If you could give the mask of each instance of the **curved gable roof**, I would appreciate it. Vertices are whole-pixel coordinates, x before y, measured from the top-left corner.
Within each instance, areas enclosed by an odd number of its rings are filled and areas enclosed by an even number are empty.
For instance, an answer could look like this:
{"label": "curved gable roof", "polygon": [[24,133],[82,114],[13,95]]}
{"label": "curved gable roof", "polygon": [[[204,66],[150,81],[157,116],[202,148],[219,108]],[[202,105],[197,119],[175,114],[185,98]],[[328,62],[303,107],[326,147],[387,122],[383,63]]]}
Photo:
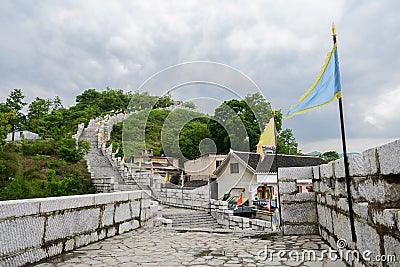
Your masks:
{"label": "curved gable roof", "polygon": [[[277,173],[277,166],[276,159],[274,154],[265,154],[264,160],[260,161],[261,158],[259,154],[248,152],[230,151],[244,163],[248,165],[249,169],[254,173]],[[278,167],[300,167],[321,165],[327,162],[321,158],[317,157],[307,156],[291,155],[277,154]]]}

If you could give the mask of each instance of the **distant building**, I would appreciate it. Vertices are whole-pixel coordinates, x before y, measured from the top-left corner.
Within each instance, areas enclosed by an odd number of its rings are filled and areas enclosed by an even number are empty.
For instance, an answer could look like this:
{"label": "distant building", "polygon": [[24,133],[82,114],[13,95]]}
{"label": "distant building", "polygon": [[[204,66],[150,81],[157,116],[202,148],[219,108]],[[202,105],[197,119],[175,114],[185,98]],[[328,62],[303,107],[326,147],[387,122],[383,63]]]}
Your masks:
{"label": "distant building", "polygon": [[[41,139],[41,138],[38,134],[28,131],[25,130],[23,131],[14,132],[14,141],[20,141],[24,138],[26,140],[30,140]],[[8,141],[12,141],[12,133],[9,133],[6,140]]]}
{"label": "distant building", "polygon": [[314,152],[310,152],[304,155],[308,156],[313,156],[317,157],[321,156],[322,153],[318,151],[312,151]]}
{"label": "distant building", "polygon": [[[277,165],[274,154],[266,154],[263,161],[260,160],[260,155],[255,153],[234,151],[232,149],[224,161],[214,172],[217,178],[218,186],[218,199],[220,199],[233,188],[240,188],[244,189],[245,198],[252,200],[258,200],[270,197],[264,193],[268,191],[273,194],[273,198],[277,196]],[[314,166],[326,163],[326,161],[318,157],[291,155],[284,155],[278,154],[278,167],[293,167]],[[310,190],[311,180],[311,178],[299,181],[299,191]]]}
{"label": "distant building", "polygon": [[187,176],[189,176],[189,180],[193,181],[194,180],[200,180],[207,181],[213,174],[216,169],[220,166],[227,155],[209,154],[205,154],[198,158],[193,160],[189,160],[184,163],[184,169]]}
{"label": "distant building", "polygon": [[[174,176],[180,175],[181,172],[179,168],[179,159],[171,157],[163,157],[153,156],[153,152],[152,149],[143,149],[141,156],[136,156],[132,157],[132,171],[135,172],[148,172],[148,171],[157,173],[165,177],[165,175]],[[127,160],[126,164],[130,165],[130,160]]]}

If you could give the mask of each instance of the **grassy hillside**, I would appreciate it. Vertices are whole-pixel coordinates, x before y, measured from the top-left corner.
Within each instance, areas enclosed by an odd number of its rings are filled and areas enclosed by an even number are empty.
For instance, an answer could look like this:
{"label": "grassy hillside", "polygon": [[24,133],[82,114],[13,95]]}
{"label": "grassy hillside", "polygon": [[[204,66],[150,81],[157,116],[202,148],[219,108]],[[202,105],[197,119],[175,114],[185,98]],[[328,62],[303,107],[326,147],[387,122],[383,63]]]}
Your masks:
{"label": "grassy hillside", "polygon": [[[44,197],[70,195],[93,193],[95,192],[90,182],[90,175],[87,170],[86,166],[86,162],[83,158],[83,152],[79,154],[79,149],[68,147],[66,141],[42,140],[13,144],[7,144],[0,153],[0,200],[22,199]],[[71,138],[71,143],[76,141]]]}

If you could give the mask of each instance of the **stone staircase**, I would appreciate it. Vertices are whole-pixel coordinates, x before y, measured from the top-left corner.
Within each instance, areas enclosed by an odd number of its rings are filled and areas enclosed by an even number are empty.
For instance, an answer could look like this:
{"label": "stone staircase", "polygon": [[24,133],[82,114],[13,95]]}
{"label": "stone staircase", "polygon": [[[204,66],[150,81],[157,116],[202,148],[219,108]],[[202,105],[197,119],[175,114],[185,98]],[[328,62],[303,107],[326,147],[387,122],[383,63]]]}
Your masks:
{"label": "stone staircase", "polygon": [[125,184],[125,182],[118,170],[113,169],[113,167],[109,161],[108,158],[103,155],[101,149],[97,147],[96,125],[92,125],[84,129],[80,138],[82,140],[90,142],[91,146],[90,152],[85,156],[85,158],[90,166],[89,168],[92,178],[92,183],[95,185],[97,192],[127,191],[137,190],[140,188],[133,182],[128,183],[130,184]]}
{"label": "stone staircase", "polygon": [[220,229],[223,227],[218,224],[216,220],[208,213],[203,211],[193,210],[189,210],[185,209],[184,212],[180,212],[176,213],[176,212],[163,211],[163,217],[167,219],[172,219],[172,228],[195,229]]}

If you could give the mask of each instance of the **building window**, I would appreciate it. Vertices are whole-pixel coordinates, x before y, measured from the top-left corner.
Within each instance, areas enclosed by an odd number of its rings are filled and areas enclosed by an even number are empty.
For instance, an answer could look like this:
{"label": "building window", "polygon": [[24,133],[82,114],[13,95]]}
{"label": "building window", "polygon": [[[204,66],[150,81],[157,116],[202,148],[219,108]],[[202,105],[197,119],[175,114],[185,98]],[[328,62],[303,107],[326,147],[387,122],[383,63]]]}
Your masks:
{"label": "building window", "polygon": [[239,164],[237,163],[231,163],[230,165],[230,169],[231,173],[239,173]]}

